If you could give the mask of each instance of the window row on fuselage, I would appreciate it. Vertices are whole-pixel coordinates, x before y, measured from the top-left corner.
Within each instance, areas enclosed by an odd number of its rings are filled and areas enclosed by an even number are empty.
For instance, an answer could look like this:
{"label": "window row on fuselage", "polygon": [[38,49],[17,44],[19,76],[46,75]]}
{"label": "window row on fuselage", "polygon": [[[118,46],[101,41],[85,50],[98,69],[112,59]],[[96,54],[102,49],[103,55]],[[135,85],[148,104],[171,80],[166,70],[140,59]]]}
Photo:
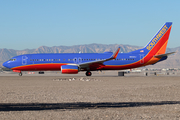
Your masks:
{"label": "window row on fuselage", "polygon": [[[30,61],[60,61],[60,59],[30,59]],[[64,60],[65,62],[65,59]]]}
{"label": "window row on fuselage", "polygon": [[[61,59],[30,59],[30,61],[61,61]],[[82,59],[78,58],[80,59],[68,59],[68,61],[74,61],[78,60],[87,61],[92,61],[103,60],[105,59]],[[118,61],[123,60],[121,61],[126,60],[134,60],[134,58],[120,58],[116,59],[112,59],[115,60],[120,60]],[[63,59],[63,61],[66,61],[66,59]]]}
{"label": "window row on fuselage", "polygon": [[[61,61],[61,59],[30,59],[30,61]],[[104,60],[102,59],[68,59],[68,61],[74,61],[78,60],[87,61],[94,61],[97,60],[95,61],[100,60]],[[63,59],[63,61],[66,61],[66,59]]]}
{"label": "window row on fuselage", "polygon": [[119,59],[113,59],[116,60],[134,60],[134,58],[121,58]]}

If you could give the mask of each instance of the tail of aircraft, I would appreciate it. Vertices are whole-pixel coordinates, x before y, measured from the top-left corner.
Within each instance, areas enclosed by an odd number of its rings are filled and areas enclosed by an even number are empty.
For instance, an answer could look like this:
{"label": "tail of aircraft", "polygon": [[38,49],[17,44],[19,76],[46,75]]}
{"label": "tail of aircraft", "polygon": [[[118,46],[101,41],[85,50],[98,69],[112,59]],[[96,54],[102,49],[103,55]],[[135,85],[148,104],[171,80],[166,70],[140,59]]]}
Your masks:
{"label": "tail of aircraft", "polygon": [[168,41],[172,25],[172,22],[166,22],[162,27],[155,35],[149,43],[143,48],[146,52],[146,53],[150,53],[156,55],[165,54]]}
{"label": "tail of aircraft", "polygon": [[161,28],[149,42],[144,48],[134,51],[134,52],[138,53],[136,52],[141,53],[147,55],[147,54],[151,54],[156,55],[165,54],[166,49],[170,33],[172,25],[172,22],[166,22]]}
{"label": "tail of aircraft", "polygon": [[172,25],[172,22],[166,22],[161,28],[149,42],[144,48],[131,52],[132,53],[136,53],[142,55],[144,60],[145,64],[142,65],[144,65],[153,64],[160,61],[167,59],[167,56],[173,53],[169,53],[165,54],[168,41]]}

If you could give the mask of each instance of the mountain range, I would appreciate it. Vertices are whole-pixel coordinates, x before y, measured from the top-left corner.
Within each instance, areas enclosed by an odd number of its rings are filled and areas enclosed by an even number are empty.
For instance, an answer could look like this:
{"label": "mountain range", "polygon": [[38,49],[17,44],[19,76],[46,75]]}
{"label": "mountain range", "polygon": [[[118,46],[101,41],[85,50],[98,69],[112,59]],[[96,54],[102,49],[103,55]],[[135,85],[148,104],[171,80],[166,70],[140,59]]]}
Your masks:
{"label": "mountain range", "polygon": [[[14,56],[25,54],[42,53],[80,53],[78,52],[85,53],[102,53],[106,51],[110,51],[114,52],[119,46],[121,48],[120,51],[120,52],[125,53],[136,50],[142,48],[141,46],[124,45],[120,44],[112,44],[108,45],[104,44],[97,44],[93,43],[95,44],[78,45],[70,46],[54,46],[52,47],[42,46],[36,49],[27,49],[21,50],[5,49],[7,48],[0,49],[0,66],[2,66],[2,63],[6,61]],[[180,68],[180,47],[175,47],[177,48],[167,48],[166,52],[177,52],[174,54],[169,56],[167,60],[161,62],[154,65],[151,65],[146,68]]]}

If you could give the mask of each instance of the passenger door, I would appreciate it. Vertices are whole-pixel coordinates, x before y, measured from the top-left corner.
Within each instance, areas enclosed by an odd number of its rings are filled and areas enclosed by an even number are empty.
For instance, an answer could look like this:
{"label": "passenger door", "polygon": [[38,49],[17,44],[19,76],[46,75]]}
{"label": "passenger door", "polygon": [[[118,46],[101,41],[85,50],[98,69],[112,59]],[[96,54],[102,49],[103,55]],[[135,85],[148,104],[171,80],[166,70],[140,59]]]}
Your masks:
{"label": "passenger door", "polygon": [[26,65],[27,63],[27,61],[28,57],[26,56],[22,56],[22,65]]}

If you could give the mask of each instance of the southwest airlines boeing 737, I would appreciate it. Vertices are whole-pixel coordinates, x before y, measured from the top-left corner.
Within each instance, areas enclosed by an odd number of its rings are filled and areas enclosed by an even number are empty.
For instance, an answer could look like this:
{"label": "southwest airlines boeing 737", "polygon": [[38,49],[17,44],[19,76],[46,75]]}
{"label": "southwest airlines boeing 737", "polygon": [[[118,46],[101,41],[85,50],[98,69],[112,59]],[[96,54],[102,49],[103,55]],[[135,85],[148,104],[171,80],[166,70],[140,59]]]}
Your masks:
{"label": "southwest airlines boeing 737", "polygon": [[116,52],[112,53],[113,52],[97,53],[62,53],[40,54],[27,54],[16,56],[7,61],[3,63],[3,66],[9,68],[13,70],[13,72],[18,72],[21,77],[22,75],[22,71],[61,71],[63,75],[64,74],[76,74],[81,71],[86,71],[86,76],[91,76],[91,71],[102,70],[121,70],[135,68],[154,64],[158,62],[160,62],[167,59],[167,56],[173,53],[165,53],[170,33],[172,25],[172,22],[166,22],[162,27],[149,42],[144,48],[140,49],[127,53],[119,53],[120,48],[117,48]]}

